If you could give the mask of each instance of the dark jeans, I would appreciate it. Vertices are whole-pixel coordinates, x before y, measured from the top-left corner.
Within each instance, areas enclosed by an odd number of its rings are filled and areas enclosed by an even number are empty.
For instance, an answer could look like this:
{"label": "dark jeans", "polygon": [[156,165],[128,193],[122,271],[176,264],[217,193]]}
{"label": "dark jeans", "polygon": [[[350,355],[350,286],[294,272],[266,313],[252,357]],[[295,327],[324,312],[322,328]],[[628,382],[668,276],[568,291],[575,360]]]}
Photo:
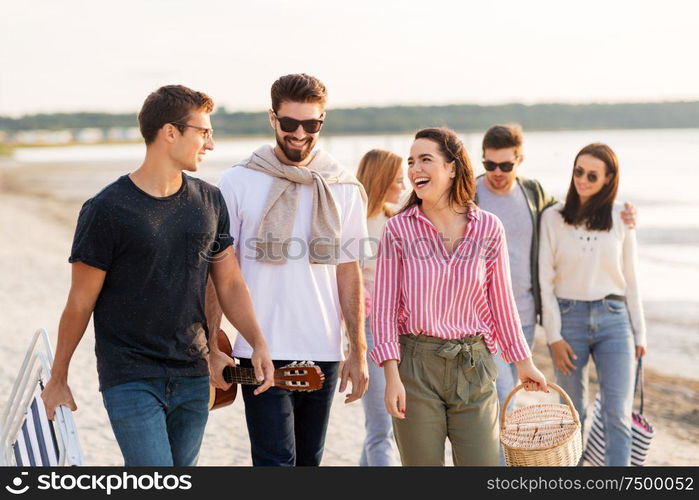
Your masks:
{"label": "dark jeans", "polygon": [[[329,415],[338,376],[339,362],[316,362],[326,377],[322,389],[310,392],[291,391],[274,387],[257,396],[253,395],[254,385],[242,385],[247,425],[250,439],[253,465],[258,466],[318,466],[322,458]],[[287,360],[274,360],[275,369],[293,362]],[[250,367],[251,363],[249,359],[240,359],[240,366]]]}

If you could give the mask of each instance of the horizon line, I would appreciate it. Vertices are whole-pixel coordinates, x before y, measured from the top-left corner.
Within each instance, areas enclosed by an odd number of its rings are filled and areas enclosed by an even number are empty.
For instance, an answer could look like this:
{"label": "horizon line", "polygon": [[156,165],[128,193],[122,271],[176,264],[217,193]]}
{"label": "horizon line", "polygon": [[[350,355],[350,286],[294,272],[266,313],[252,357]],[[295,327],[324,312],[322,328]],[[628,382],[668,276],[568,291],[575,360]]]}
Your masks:
{"label": "horizon line", "polygon": [[[531,103],[512,101],[508,102],[484,104],[469,102],[442,104],[406,104],[366,105],[334,107],[327,107],[331,111],[343,111],[365,109],[416,108],[438,108],[467,106],[487,108],[493,108],[509,106],[518,106],[529,107],[557,105],[562,106],[587,106],[602,105],[606,106],[629,105],[681,104],[699,104],[699,97],[696,98],[663,100],[631,101],[607,101],[599,100],[579,102],[553,101],[546,101]],[[23,115],[0,114],[0,118],[15,120],[42,115],[81,114],[89,113],[111,115],[120,115],[137,114],[138,110],[124,111],[112,111],[84,109],[71,111],[46,111],[21,114]],[[266,109],[254,111],[244,110],[232,110],[223,104],[215,107],[214,114],[223,108],[227,114],[250,114],[267,113]]]}

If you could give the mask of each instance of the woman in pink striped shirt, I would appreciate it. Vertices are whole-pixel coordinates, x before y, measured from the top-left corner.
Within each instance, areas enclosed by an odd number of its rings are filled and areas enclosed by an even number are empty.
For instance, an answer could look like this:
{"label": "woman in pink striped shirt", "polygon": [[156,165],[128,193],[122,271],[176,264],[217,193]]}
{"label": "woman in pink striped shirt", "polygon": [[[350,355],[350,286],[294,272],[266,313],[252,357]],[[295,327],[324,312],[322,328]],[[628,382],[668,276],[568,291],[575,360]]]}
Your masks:
{"label": "woman in pink striped shirt", "polygon": [[545,376],[534,366],[522,331],[511,288],[508,257],[503,226],[497,217],[476,207],[473,201],[475,190],[473,171],[465,148],[454,132],[447,129],[425,129],[417,133],[408,158],[409,178],[414,190],[402,211],[386,223],[379,250],[372,315],[372,329],[375,347],[370,355],[384,370],[386,380],[385,405],[393,417],[394,431],[403,465],[443,465],[445,440],[451,440],[454,465],[498,465],[498,402],[495,384],[497,372],[492,356],[499,347],[505,360],[516,363],[519,377],[527,390],[547,390]]}

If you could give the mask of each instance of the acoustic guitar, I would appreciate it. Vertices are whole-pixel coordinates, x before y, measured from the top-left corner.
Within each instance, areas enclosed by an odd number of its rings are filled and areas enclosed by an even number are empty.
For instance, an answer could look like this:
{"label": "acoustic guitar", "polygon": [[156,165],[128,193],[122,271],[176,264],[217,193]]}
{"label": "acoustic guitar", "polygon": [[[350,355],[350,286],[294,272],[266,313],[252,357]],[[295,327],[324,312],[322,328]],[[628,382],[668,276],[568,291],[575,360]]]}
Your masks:
{"label": "acoustic guitar", "polygon": [[[325,377],[320,368],[307,360],[306,362],[295,362],[274,370],[274,387],[295,391],[313,391],[322,388]],[[221,390],[210,384],[209,411],[227,406],[233,403],[237,395],[237,384],[256,385],[262,385],[255,377],[253,368],[226,366],[223,371],[223,377],[226,382],[232,384],[228,390]],[[219,330],[217,337],[217,343],[220,350],[230,356],[232,352],[232,346],[224,330]]]}

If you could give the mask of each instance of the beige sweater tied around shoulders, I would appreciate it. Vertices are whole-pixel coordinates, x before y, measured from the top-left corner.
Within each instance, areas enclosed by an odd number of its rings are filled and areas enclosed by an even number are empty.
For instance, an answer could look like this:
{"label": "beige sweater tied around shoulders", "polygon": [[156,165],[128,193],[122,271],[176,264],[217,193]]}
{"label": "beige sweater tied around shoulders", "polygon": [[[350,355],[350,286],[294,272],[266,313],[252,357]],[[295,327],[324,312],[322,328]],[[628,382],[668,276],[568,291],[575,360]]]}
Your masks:
{"label": "beige sweater tied around shoulders", "polygon": [[311,239],[308,246],[310,263],[336,265],[339,257],[341,229],[340,214],[329,187],[333,184],[353,184],[358,186],[366,205],[367,198],[364,188],[354,176],[348,172],[333,158],[322,150],[316,152],[311,162],[306,166],[292,166],[281,163],[275,154],[272,145],[264,145],[253,152],[252,156],[240,164],[248,168],[262,172],[275,178],[272,184],[263,209],[257,236],[258,261],[267,263],[284,264],[287,260],[289,244],[297,211],[299,185],[313,185],[313,193],[311,231]]}

